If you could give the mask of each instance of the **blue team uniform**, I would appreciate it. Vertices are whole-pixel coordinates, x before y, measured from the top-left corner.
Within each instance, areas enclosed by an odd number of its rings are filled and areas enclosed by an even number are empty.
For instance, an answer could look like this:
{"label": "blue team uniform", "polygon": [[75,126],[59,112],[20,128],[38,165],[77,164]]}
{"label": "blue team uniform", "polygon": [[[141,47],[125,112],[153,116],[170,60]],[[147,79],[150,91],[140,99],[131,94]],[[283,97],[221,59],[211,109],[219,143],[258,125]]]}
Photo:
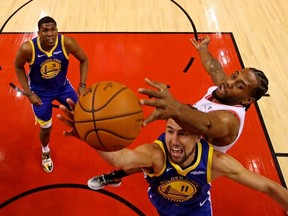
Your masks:
{"label": "blue team uniform", "polygon": [[33,52],[31,62],[29,62],[30,70],[28,75],[30,88],[42,99],[43,105],[39,106],[33,105],[33,109],[37,122],[43,127],[52,125],[52,101],[56,100],[61,103],[69,107],[66,101],[67,98],[71,98],[76,104],[78,98],[77,94],[66,77],[68,69],[69,61],[64,45],[64,35],[59,34],[56,40],[54,47],[48,52],[44,51],[41,47],[40,41],[39,37],[29,40],[32,47]]}
{"label": "blue team uniform", "polygon": [[179,215],[208,216],[212,214],[210,195],[211,170],[213,147],[205,141],[201,139],[202,140],[196,144],[196,158],[191,165],[184,169],[183,169],[178,165],[169,160],[166,147],[165,138],[165,133],[163,133],[155,142],[161,147],[166,156],[166,161],[162,170],[158,173],[151,174],[149,173],[145,173],[145,177],[150,186],[148,192],[149,198],[158,211],[159,215],[167,215],[172,216]]}

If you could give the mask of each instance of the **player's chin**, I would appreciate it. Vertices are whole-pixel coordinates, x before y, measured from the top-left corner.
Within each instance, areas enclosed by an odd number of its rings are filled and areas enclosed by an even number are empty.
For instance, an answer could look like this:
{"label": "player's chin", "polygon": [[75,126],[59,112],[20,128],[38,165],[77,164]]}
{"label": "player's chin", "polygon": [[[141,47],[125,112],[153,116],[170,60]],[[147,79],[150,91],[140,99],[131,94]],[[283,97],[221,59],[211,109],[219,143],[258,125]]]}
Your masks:
{"label": "player's chin", "polygon": [[54,46],[56,41],[56,38],[47,38],[46,42],[48,46]]}
{"label": "player's chin", "polygon": [[49,46],[50,47],[55,45],[55,41],[49,41],[48,43],[47,41],[47,46]]}
{"label": "player's chin", "polygon": [[177,164],[181,162],[183,157],[183,154],[179,154],[179,153],[176,154],[171,151],[170,153],[170,157],[173,162]]}
{"label": "player's chin", "polygon": [[218,88],[215,92],[215,93],[214,97],[220,101],[224,100],[227,96],[227,92],[223,91],[225,92],[221,91],[218,91]]}

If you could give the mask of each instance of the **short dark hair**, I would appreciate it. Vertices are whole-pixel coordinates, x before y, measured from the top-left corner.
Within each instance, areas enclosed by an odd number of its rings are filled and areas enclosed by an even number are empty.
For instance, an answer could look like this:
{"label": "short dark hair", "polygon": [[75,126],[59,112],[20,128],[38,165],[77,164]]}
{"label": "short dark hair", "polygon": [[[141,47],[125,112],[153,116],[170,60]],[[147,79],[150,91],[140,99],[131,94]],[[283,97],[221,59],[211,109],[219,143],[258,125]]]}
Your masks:
{"label": "short dark hair", "polygon": [[249,68],[256,76],[258,79],[258,87],[253,90],[252,95],[255,99],[255,101],[259,100],[268,90],[268,86],[269,82],[267,78],[263,72],[264,71],[259,70],[255,68]]}
{"label": "short dark hair", "polygon": [[51,17],[50,16],[46,16],[42,18],[38,21],[38,30],[40,30],[42,24],[47,23],[54,23],[56,27],[57,25],[57,24],[55,20]]}

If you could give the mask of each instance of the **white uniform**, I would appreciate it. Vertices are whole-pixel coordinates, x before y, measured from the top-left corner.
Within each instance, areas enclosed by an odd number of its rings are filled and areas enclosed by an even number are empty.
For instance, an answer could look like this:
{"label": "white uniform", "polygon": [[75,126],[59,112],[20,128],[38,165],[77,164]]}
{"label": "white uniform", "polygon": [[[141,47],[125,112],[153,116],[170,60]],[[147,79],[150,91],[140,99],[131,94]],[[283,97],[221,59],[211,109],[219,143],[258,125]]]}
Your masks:
{"label": "white uniform", "polygon": [[242,132],[244,126],[245,116],[246,112],[244,107],[240,105],[231,106],[212,102],[208,99],[212,97],[212,93],[217,87],[218,86],[214,86],[209,88],[205,96],[200,100],[193,105],[193,107],[197,108],[199,111],[206,112],[221,110],[227,110],[233,112],[239,120],[240,126],[238,134],[235,140],[230,144],[226,146],[214,146],[214,149],[225,153],[228,150],[233,146],[240,136]]}

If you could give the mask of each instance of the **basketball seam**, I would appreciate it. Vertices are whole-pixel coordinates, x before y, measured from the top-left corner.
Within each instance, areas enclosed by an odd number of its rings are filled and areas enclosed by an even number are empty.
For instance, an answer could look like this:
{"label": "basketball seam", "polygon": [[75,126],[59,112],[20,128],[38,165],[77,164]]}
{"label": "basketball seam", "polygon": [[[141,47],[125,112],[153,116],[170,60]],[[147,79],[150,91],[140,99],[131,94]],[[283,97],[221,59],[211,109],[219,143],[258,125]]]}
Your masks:
{"label": "basketball seam", "polygon": [[93,115],[93,119],[91,120],[86,120],[80,121],[82,120],[76,121],[74,122],[76,123],[80,123],[100,121],[113,119],[118,118],[130,116],[136,115],[142,113],[142,110],[132,113],[121,115],[110,117],[105,118],[101,118],[95,119]]}
{"label": "basketball seam", "polygon": [[[105,128],[105,126],[102,128],[97,128],[101,122],[105,121],[109,123],[109,120],[112,120],[120,118],[132,117],[137,118],[137,122],[143,119],[143,116],[139,116],[143,111],[141,105],[139,110],[132,113],[127,113],[126,110],[118,110],[120,112],[124,111],[124,113],[113,116],[109,116],[105,117],[106,115],[99,118],[95,113],[96,113],[107,107],[109,107],[111,103],[117,96],[122,95],[121,92],[125,92],[125,90],[131,90],[126,86],[122,86],[116,91],[111,93],[108,91],[109,96],[105,99],[101,100],[100,99],[101,103],[96,102],[97,98],[101,96],[97,94],[98,90],[101,86],[99,81],[94,88],[90,88],[90,93],[92,93],[92,103],[90,109],[86,107],[84,101],[79,100],[79,107],[90,116],[90,120],[78,120],[74,123],[86,123],[93,124],[94,128],[86,132],[84,140],[87,140],[90,135],[94,134],[95,138],[95,142],[98,143],[96,147],[102,151],[111,151],[110,147],[105,144],[103,135],[108,134],[119,138],[120,143],[125,142],[129,142],[134,140],[138,136],[128,133],[119,131],[115,131]],[[105,95],[105,89],[103,89],[104,93]],[[128,108],[127,106],[128,110],[131,110]],[[98,106],[101,105],[101,107]],[[116,109],[117,110],[117,106]]]}
{"label": "basketball seam", "polygon": [[[96,112],[102,109],[109,104],[112,100],[113,99],[121,92],[126,89],[128,89],[128,87],[123,87],[123,88],[116,92],[114,94],[107,102],[100,107],[98,109],[94,110],[94,104],[92,104],[92,109],[91,111],[86,109],[82,106],[81,102],[79,100],[79,104],[82,110],[88,113],[91,113]],[[94,89],[93,96],[93,100],[92,98],[93,102],[95,98],[95,94],[98,87],[98,83]]]}
{"label": "basketball seam", "polygon": [[[103,143],[100,136],[99,135],[97,130],[94,130],[96,129],[97,129],[96,125],[94,111],[95,113],[94,107],[94,103],[92,102],[92,116],[94,127],[94,129],[93,131],[95,131],[97,138],[99,142],[103,149],[105,149],[107,152],[108,150],[104,144]],[[95,99],[95,95],[97,91],[97,89],[99,85],[99,84],[94,88],[93,97],[92,95],[92,100],[93,102]],[[86,133],[85,139],[85,141],[88,135],[88,133]],[[105,108],[105,105],[104,106]]]}
{"label": "basketball seam", "polygon": [[[94,103],[92,103],[92,118],[93,120],[94,128],[97,128],[96,123],[94,112],[96,112],[102,109],[106,106],[121,92],[125,89],[128,89],[128,87],[123,87],[123,88],[119,90],[115,93],[114,94],[103,106],[96,110],[94,110]],[[99,141],[99,142],[103,148],[107,151],[109,151],[102,141],[101,138],[98,133],[98,130],[94,130]],[[96,100],[95,99],[95,95],[97,91],[97,89],[99,85],[99,83],[94,89],[93,95],[92,97],[92,101]],[[87,135],[86,133],[85,139],[86,141]]]}
{"label": "basketball seam", "polygon": [[111,134],[123,139],[129,140],[133,140],[138,136],[132,137],[126,137],[122,135],[116,133],[112,131],[105,129],[96,129],[88,131],[86,136],[86,138],[88,134],[92,132],[96,132],[97,133],[98,131],[102,131],[109,132],[109,134]]}

